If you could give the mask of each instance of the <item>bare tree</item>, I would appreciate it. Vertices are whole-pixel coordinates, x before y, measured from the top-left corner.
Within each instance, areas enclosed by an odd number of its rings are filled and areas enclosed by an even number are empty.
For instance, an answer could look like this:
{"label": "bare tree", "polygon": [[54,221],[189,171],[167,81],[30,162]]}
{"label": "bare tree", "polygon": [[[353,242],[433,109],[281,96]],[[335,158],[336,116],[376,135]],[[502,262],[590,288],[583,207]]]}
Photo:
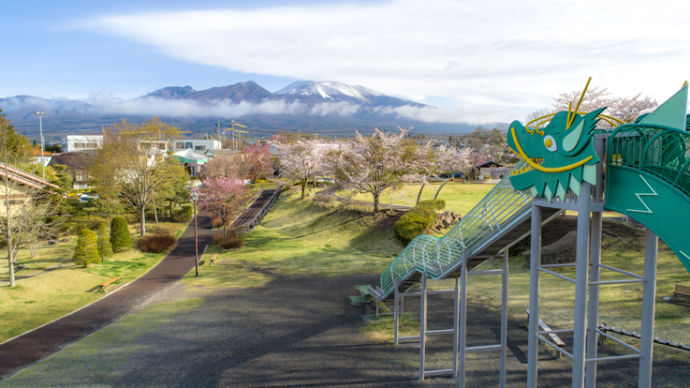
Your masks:
{"label": "bare tree", "polygon": [[288,144],[283,144],[279,146],[281,175],[288,177],[292,180],[300,183],[301,187],[301,198],[305,198],[305,191],[309,181],[319,174],[323,172],[322,156],[324,152],[324,147],[320,147],[320,143],[316,140],[298,140],[297,142]]}
{"label": "bare tree", "polygon": [[41,184],[36,184],[37,177],[32,180],[30,175],[14,167],[26,162],[30,158],[29,143],[27,139],[21,135],[16,133],[12,125],[0,111],[0,161],[2,165],[0,172],[2,185],[0,193],[4,202],[3,206],[4,216],[0,218],[0,231],[6,241],[9,279],[10,287],[14,287],[16,283],[14,269],[19,248],[41,237],[50,225],[45,223],[56,207],[48,202],[47,193],[42,190]]}

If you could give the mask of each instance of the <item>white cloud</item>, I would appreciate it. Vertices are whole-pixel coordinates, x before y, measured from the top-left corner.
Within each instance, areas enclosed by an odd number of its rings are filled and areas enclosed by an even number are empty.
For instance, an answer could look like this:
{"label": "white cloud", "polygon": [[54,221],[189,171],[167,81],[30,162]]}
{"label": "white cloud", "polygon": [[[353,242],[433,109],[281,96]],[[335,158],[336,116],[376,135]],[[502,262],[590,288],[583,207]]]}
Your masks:
{"label": "white cloud", "polygon": [[251,103],[247,102],[233,103],[228,100],[219,100],[202,103],[192,100],[169,100],[151,97],[125,101],[118,101],[96,105],[92,108],[98,112],[138,115],[177,117],[238,117],[255,114],[267,114],[271,115],[290,114],[309,114],[322,116],[331,114],[350,115],[359,107],[347,106],[353,104],[333,103],[324,103],[311,107],[299,102],[287,102],[283,100],[267,101],[260,103]]}
{"label": "white cloud", "polygon": [[518,113],[520,118],[532,111],[550,104],[553,97],[562,92],[581,88],[589,75],[594,77],[593,86],[607,87],[614,93],[627,96],[642,92],[661,100],[673,93],[688,76],[690,65],[690,36],[687,32],[687,3],[679,1],[650,3],[646,1],[567,1],[505,0],[465,1],[439,0],[423,2],[412,0],[392,0],[365,5],[348,3],[332,5],[289,6],[238,10],[228,9],[105,15],[81,23],[80,27],[123,37],[146,44],[171,57],[237,71],[293,77],[299,79],[334,80],[363,85],[382,92],[419,100],[432,96],[443,96],[458,102],[455,111],[461,116],[487,114],[483,121],[497,120],[501,111]]}

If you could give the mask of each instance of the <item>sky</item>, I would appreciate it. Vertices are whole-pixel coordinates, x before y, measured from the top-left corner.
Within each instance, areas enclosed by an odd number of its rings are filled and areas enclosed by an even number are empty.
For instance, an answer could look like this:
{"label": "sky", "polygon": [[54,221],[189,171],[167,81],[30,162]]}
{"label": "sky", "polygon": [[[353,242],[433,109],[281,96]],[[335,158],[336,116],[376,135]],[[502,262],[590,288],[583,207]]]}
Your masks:
{"label": "sky", "polygon": [[27,95],[54,98],[76,98],[91,101],[120,101],[140,96],[166,86],[189,85],[198,90],[252,80],[273,92],[296,80],[340,81],[434,106],[428,109],[409,109],[403,114],[425,121],[462,122],[488,122],[522,120],[533,111],[549,107],[558,94],[582,88],[590,75],[593,87],[607,88],[612,95],[630,97],[642,92],[661,102],[675,92],[690,75],[690,33],[687,20],[690,3],[681,1],[547,1],[515,0],[452,1],[448,0],[290,1],[265,0],[245,1],[69,1],[1,0],[3,32],[0,36],[0,97]]}

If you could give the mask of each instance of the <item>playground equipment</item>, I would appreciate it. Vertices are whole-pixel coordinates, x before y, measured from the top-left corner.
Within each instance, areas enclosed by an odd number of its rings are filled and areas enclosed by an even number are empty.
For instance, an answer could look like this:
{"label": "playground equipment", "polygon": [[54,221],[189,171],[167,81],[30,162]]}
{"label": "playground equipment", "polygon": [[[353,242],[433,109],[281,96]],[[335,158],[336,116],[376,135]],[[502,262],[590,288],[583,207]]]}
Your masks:
{"label": "playground equipment", "polygon": [[[369,290],[378,302],[393,299],[395,322],[394,343],[411,339],[420,343],[420,379],[435,375],[459,376],[459,385],[464,387],[464,366],[466,352],[499,351],[500,386],[505,386],[505,361],[507,349],[507,300],[508,248],[530,235],[530,292],[527,387],[536,387],[538,342],[551,346],[572,361],[572,387],[595,387],[597,362],[639,358],[638,386],[651,386],[652,347],[654,322],[657,244],[660,236],[690,273],[690,234],[684,224],[690,217],[690,133],[687,129],[690,118],[686,113],[688,88],[686,83],[677,93],[651,113],[640,117],[633,124],[624,124],[614,118],[603,114],[605,107],[588,113],[578,111],[587,86],[575,108],[540,117],[524,126],[515,120],[508,131],[508,144],[520,157],[520,162],[453,228],[443,237],[417,236],[381,274],[380,285]],[[500,344],[466,347],[466,292],[468,275],[502,275]],[[634,348],[598,328],[599,286],[625,283],[643,283],[643,294],[640,348]],[[640,275],[612,267],[601,263],[602,214],[604,210],[616,211],[636,220],[646,226],[644,274]],[[546,273],[575,284],[574,324],[572,329],[551,330],[539,328],[539,273]],[[562,214],[567,210],[577,211],[576,263],[546,265],[541,263],[541,226]],[[454,328],[444,330],[427,330],[427,279],[456,278],[454,290],[433,291],[454,293]],[[454,334],[452,369],[424,370],[426,336]],[[401,297],[420,295],[420,335],[410,338],[398,338],[398,320]],[[597,338],[600,334],[629,349],[629,354],[601,357],[597,353]],[[503,269],[487,271],[472,270],[481,262],[494,257],[503,257]],[[572,332],[571,351],[554,344],[549,335]],[[610,270],[628,278],[618,280],[600,280],[601,270]],[[575,279],[552,270],[557,267],[575,267]],[[610,132],[596,127],[600,119],[617,127]],[[417,283],[422,287],[418,293],[409,291]]]}

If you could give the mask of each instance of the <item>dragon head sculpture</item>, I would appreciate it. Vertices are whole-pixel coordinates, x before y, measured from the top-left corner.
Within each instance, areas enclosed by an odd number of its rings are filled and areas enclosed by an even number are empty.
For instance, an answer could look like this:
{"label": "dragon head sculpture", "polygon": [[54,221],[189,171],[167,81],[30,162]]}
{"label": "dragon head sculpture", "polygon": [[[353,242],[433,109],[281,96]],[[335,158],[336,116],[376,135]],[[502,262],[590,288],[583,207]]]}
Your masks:
{"label": "dragon head sculpture", "polygon": [[569,189],[579,196],[581,183],[586,181],[594,185],[596,181],[596,171],[595,166],[599,161],[591,139],[600,113],[606,108],[602,108],[583,115],[568,111],[562,111],[545,117],[552,117],[547,126],[540,130],[539,123],[533,128],[523,126],[519,121],[512,122],[507,135],[508,145],[526,162],[526,166],[511,170],[510,182],[516,190],[531,190],[533,196],[543,196],[550,200],[556,195],[563,199]]}

